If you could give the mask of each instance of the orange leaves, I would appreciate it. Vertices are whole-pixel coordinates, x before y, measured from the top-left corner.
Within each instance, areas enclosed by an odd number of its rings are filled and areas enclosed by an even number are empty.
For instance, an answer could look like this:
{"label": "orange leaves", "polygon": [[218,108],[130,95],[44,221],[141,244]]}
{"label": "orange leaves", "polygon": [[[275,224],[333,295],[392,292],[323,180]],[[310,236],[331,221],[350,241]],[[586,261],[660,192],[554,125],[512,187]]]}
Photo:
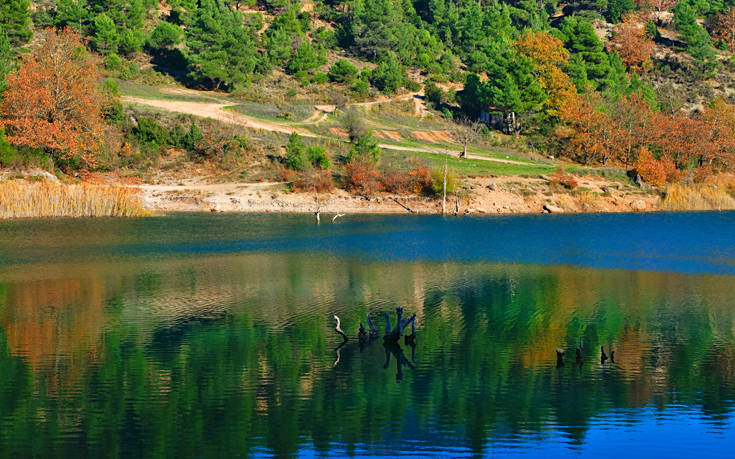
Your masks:
{"label": "orange leaves", "polygon": [[624,62],[630,70],[639,72],[650,59],[653,49],[654,43],[646,34],[643,22],[638,16],[632,14],[625,16],[623,21],[616,26],[614,36],[610,42],[610,48],[617,51]]}
{"label": "orange leaves", "polygon": [[564,47],[563,42],[552,35],[542,32],[527,32],[520,36],[515,45],[518,52],[530,58],[535,62],[537,70],[537,76],[540,84],[548,96],[545,103],[547,113],[552,116],[558,116],[561,108],[566,101],[576,96],[576,89],[568,75],[561,70],[567,63],[569,59],[569,53]]}
{"label": "orange leaves", "polygon": [[656,159],[650,151],[646,147],[641,147],[638,152],[637,158],[635,164],[634,170],[644,181],[654,186],[659,186],[665,184],[667,178],[666,167],[663,161]]}
{"label": "orange leaves", "polygon": [[564,141],[567,154],[578,161],[587,164],[594,162],[607,163],[611,155],[610,134],[611,121],[609,117],[598,109],[599,99],[593,96],[579,95],[564,102],[560,111],[560,118],[568,125],[558,130],[557,135]]}
{"label": "orange leaves", "polygon": [[708,28],[712,37],[714,40],[724,42],[730,51],[735,51],[735,8],[730,8],[711,17],[708,22]]}
{"label": "orange leaves", "polygon": [[550,66],[563,67],[569,61],[569,54],[562,41],[550,34],[541,31],[533,33],[527,32],[520,36],[515,46],[518,51],[535,61],[539,67],[545,67]]}
{"label": "orange leaves", "polygon": [[102,109],[106,101],[99,85],[98,62],[87,51],[82,44],[79,35],[70,27],[58,33],[51,29],[46,29],[44,41],[23,59],[17,71],[8,76],[8,87],[0,108],[3,119],[0,123],[6,128],[8,141],[17,146],[43,149],[60,158],[81,157],[87,164],[94,165],[96,154],[102,146],[104,127]]}
{"label": "orange leaves", "polygon": [[557,130],[557,135],[561,140],[565,153],[573,159],[587,164],[592,162],[605,163],[610,160],[633,166],[643,179],[652,184],[658,184],[679,179],[679,172],[693,168],[709,168],[715,170],[735,170],[735,107],[720,99],[716,100],[694,119],[681,114],[666,114],[652,111],[647,102],[637,95],[633,94],[610,105],[603,112],[601,100],[591,97],[579,96],[571,100],[563,106],[560,117],[565,124]]}

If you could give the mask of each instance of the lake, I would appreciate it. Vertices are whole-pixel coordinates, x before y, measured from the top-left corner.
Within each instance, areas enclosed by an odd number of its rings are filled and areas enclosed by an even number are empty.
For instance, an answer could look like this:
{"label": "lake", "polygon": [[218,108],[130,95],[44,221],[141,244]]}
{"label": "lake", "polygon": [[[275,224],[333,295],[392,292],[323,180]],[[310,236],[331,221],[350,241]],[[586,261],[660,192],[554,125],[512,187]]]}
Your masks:
{"label": "lake", "polygon": [[[156,218],[132,219],[21,220],[0,222],[0,456],[249,457],[399,456],[430,457],[524,456],[545,457],[732,457],[735,422],[735,213],[546,215],[445,218],[438,216],[347,216],[317,225],[309,215],[178,214]],[[384,346],[381,339],[361,346],[355,338],[368,313],[382,336],[387,312],[395,325],[395,306],[417,316],[415,345]],[[351,339],[344,346],[335,330],[334,313]],[[601,361],[601,347],[615,358]],[[558,363],[556,348],[566,351]]]}

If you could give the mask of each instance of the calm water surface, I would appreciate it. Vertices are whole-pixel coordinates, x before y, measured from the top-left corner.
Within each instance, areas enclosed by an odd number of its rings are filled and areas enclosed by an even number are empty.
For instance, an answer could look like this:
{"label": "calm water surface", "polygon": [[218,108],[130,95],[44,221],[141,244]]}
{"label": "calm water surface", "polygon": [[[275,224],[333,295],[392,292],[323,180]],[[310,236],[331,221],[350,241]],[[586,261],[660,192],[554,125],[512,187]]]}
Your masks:
{"label": "calm water surface", "polygon": [[[531,216],[443,219],[439,217],[351,216],[316,227],[308,215],[177,215],[150,219],[36,220],[0,222],[0,456],[232,457],[237,456],[437,456],[732,457],[735,432],[735,213],[690,214]],[[396,304],[417,315],[416,344],[387,350],[380,341],[361,347],[355,338],[339,349],[332,314],[340,315],[343,329],[353,337],[368,313],[382,333],[384,311],[392,314]],[[615,352],[615,362],[600,360],[600,345]],[[563,367],[557,364],[555,348],[567,350]],[[581,363],[573,355],[581,337],[584,345]]]}

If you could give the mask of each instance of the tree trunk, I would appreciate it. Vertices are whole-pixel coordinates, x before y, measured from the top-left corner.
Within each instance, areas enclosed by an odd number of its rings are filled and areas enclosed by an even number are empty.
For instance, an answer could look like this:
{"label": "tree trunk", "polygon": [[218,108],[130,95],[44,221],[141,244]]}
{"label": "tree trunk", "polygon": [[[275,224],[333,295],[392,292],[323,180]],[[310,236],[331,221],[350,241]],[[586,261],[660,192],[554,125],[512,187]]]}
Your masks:
{"label": "tree trunk", "polygon": [[446,213],[446,196],[447,174],[447,160],[445,156],[445,162],[443,178],[443,193],[442,210],[442,214],[445,215]]}

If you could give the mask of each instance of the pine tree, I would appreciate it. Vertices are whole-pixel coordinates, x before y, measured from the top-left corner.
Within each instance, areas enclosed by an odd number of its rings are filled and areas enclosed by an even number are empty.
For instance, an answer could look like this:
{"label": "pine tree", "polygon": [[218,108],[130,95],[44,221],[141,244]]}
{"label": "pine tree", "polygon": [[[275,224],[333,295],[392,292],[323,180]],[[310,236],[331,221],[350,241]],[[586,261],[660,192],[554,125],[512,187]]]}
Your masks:
{"label": "pine tree", "polygon": [[223,4],[212,0],[201,0],[201,7],[197,9],[194,21],[186,31],[189,63],[189,77],[201,86],[217,89],[231,89],[236,85],[245,83],[252,74],[256,65],[255,47],[252,32],[244,27],[241,14],[232,11]]}
{"label": "pine tree", "polygon": [[0,96],[7,87],[6,77],[15,69],[15,58],[9,38],[6,32],[0,27]]}
{"label": "pine tree", "polygon": [[0,3],[0,28],[4,29],[13,45],[18,45],[28,42],[32,36],[32,24],[30,19],[29,6],[29,0],[3,0]]}
{"label": "pine tree", "polygon": [[119,38],[115,24],[107,14],[103,13],[94,18],[93,24],[94,26],[94,30],[93,43],[98,51],[103,54],[111,54],[116,52],[118,44]]}

